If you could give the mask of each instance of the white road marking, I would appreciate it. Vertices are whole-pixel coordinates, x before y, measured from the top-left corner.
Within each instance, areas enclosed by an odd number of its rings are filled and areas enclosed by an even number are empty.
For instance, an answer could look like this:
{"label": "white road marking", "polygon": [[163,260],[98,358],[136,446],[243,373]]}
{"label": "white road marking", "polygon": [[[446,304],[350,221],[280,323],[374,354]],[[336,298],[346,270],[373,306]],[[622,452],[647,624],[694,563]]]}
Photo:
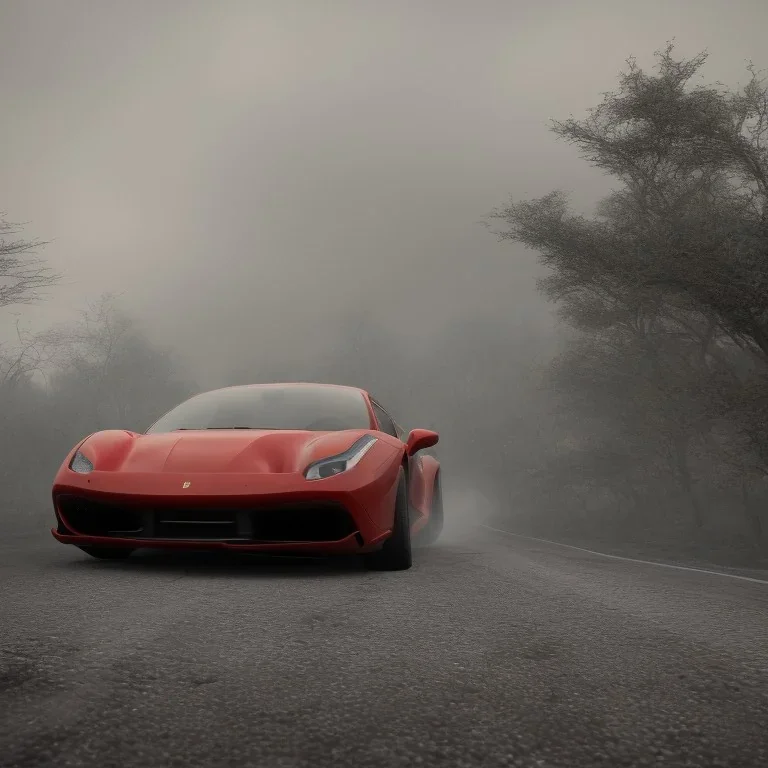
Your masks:
{"label": "white road marking", "polygon": [[482,528],[507,535],[550,544],[612,559],[638,563],[679,570],[695,572],[768,585],[768,580],[759,579],[720,571],[716,571],[645,560],[609,554],[562,543],[555,541],[519,534],[485,525],[479,524]]}

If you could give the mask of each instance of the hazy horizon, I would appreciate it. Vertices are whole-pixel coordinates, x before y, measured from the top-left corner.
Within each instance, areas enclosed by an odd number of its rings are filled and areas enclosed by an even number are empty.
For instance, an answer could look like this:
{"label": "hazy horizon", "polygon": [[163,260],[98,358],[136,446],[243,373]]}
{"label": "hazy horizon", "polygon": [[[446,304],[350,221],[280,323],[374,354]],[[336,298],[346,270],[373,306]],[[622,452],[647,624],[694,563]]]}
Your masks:
{"label": "hazy horizon", "polygon": [[24,320],[36,327],[72,319],[76,311],[105,291],[117,292],[159,342],[171,345],[203,380],[230,365],[234,348],[278,360],[322,353],[342,316],[363,314],[418,346],[449,323],[481,312],[499,318],[519,340],[553,333],[552,309],[535,293],[536,259],[519,247],[499,243],[479,223],[495,206],[562,187],[574,193],[574,205],[587,212],[610,184],[548,131],[548,119],[583,113],[613,87],[628,55],[652,66],[653,52],[674,36],[684,57],[708,48],[707,80],[743,81],[746,58],[763,66],[760,15],[768,21],[768,6],[760,2],[590,3],[423,3],[305,3],[101,2],[4,2],[0,30],[3,104],[12,105],[5,119],[1,206],[10,220],[29,222],[24,234],[52,241],[42,253],[66,278],[45,303],[23,310]]}

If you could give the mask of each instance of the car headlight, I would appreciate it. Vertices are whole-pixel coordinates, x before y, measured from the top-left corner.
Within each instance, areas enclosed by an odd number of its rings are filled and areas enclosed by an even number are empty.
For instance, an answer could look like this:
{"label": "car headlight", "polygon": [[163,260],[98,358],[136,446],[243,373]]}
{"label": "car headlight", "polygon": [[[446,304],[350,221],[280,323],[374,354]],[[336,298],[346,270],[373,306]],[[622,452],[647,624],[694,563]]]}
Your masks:
{"label": "car headlight", "polygon": [[77,450],[70,464],[70,469],[78,473],[85,474],[90,473],[94,468],[92,463],[84,454]]}
{"label": "car headlight", "polygon": [[317,480],[334,476],[353,468],[374,445],[376,438],[370,435],[365,435],[358,440],[345,452],[319,460],[308,466],[304,473],[307,480]]}

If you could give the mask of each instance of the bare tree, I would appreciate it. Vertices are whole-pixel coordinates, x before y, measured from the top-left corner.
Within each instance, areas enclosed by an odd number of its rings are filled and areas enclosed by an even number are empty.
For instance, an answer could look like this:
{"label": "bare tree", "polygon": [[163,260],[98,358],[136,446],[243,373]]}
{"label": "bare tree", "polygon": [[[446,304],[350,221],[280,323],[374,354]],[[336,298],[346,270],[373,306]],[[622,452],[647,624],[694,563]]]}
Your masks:
{"label": "bare tree", "polygon": [[116,427],[140,429],[146,427],[165,410],[191,392],[176,368],[176,363],[169,351],[155,346],[139,329],[131,316],[122,310],[115,295],[105,294],[83,311],[78,322],[59,331],[60,337],[65,340],[69,351],[66,362],[61,364],[53,380],[53,394],[61,403],[67,403],[68,418],[90,430]]}
{"label": "bare tree", "polygon": [[18,320],[15,325],[16,341],[0,345],[0,390],[27,382],[30,377],[39,376],[46,380],[51,372],[66,359],[69,352],[69,335],[57,329],[50,329],[36,334],[23,328]]}
{"label": "bare tree", "polygon": [[58,283],[60,276],[47,266],[45,261],[37,255],[37,249],[47,244],[36,239],[32,241],[17,237],[22,231],[21,225],[9,223],[0,213],[0,308],[13,305],[33,303],[41,298],[41,291]]}

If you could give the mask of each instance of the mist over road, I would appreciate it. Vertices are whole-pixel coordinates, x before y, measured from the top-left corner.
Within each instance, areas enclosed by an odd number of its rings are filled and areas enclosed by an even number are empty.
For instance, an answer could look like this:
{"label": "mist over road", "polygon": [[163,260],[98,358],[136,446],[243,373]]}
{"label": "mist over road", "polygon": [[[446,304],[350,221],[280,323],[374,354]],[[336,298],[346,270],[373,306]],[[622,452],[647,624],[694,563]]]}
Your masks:
{"label": "mist over road", "polygon": [[768,584],[605,558],[540,542],[505,536],[474,526],[417,555],[413,570],[400,573],[368,573],[353,560],[281,561],[188,554],[138,553],[127,562],[98,562],[43,535],[4,541],[0,548],[0,766],[247,766],[536,765],[540,766],[695,765],[759,766],[768,762]]}

